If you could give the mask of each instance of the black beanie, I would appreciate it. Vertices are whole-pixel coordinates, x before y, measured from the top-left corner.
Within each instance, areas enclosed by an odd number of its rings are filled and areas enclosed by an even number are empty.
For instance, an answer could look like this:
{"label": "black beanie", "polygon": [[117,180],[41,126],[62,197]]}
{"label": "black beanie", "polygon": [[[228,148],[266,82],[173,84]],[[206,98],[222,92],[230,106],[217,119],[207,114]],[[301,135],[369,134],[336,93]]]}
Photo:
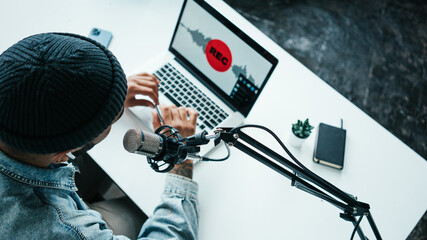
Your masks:
{"label": "black beanie", "polygon": [[65,33],[45,33],[28,37],[15,44],[0,55],[0,141],[20,151],[40,154],[60,152],[73,149],[84,145],[91,141],[108,128],[123,107],[127,89],[125,74],[117,60],[111,52],[95,41],[82,36]]}

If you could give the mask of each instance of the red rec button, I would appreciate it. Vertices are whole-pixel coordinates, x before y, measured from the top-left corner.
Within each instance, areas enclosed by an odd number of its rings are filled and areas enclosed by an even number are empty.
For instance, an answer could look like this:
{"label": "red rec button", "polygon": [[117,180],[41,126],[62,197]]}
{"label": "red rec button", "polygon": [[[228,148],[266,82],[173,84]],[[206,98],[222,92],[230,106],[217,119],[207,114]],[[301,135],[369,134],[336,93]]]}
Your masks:
{"label": "red rec button", "polygon": [[232,57],[231,52],[228,46],[222,41],[218,39],[216,39],[209,41],[208,44],[207,43],[205,53],[208,62],[212,68],[216,70],[216,71],[223,72],[227,71],[231,66],[232,61]]}

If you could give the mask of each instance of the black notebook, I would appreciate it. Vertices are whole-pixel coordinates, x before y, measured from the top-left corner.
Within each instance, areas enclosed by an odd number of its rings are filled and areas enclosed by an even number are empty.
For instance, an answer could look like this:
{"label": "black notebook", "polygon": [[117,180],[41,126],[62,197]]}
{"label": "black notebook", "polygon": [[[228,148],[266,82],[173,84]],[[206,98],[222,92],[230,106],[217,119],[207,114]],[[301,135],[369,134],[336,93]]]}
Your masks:
{"label": "black notebook", "polygon": [[346,133],[346,129],[339,128],[322,123],[320,123],[317,129],[317,133],[314,152],[313,159],[314,161],[324,165],[339,169],[343,169],[345,147]]}

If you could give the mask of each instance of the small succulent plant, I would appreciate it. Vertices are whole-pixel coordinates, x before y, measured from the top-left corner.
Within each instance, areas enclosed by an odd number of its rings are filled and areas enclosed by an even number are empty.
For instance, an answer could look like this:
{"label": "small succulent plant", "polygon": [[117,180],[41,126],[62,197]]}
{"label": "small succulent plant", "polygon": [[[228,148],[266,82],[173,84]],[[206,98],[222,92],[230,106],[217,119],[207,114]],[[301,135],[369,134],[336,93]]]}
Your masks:
{"label": "small succulent plant", "polygon": [[298,122],[294,124],[292,124],[292,131],[296,137],[303,138],[303,139],[309,137],[311,131],[314,127],[309,124],[309,120],[308,118],[303,122],[300,120],[296,121]]}

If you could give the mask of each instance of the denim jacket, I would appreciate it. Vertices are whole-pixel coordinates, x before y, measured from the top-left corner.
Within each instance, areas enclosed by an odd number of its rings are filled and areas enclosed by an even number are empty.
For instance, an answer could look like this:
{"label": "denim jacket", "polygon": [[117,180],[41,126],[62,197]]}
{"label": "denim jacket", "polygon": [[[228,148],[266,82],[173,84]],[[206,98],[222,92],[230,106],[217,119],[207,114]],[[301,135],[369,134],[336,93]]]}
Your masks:
{"label": "denim jacket", "polygon": [[[111,230],[107,228],[99,213],[89,209],[77,194],[74,179],[75,169],[72,164],[52,165],[48,168],[42,168],[23,163],[10,158],[0,151],[0,239],[56,239],[128,239],[123,236],[114,236]],[[195,182],[177,175],[167,174],[165,189],[161,197],[161,202],[155,210],[153,214],[142,227],[139,239],[197,239],[198,229],[198,204],[197,199],[198,187]]]}

